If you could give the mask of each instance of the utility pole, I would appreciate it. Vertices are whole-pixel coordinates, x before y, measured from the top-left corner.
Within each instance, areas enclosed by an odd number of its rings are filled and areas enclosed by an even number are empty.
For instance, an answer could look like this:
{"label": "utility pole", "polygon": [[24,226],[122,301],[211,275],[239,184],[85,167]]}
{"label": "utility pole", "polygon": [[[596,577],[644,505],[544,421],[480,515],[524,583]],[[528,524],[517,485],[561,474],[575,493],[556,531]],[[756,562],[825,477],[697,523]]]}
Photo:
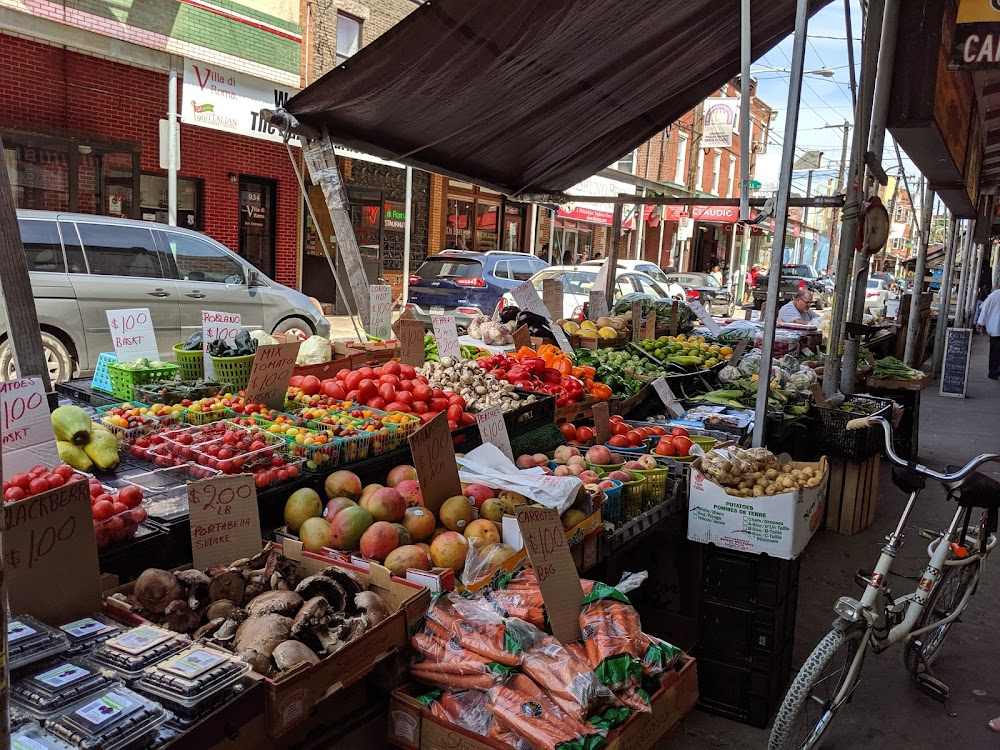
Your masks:
{"label": "utility pole", "polygon": [[[693,113],[693,126],[690,147],[690,156],[688,166],[687,182],[685,186],[694,199],[701,186],[696,184],[699,168],[704,156],[701,152],[701,143],[703,135],[704,113],[704,102],[699,102],[695,107]],[[682,244],[678,251],[677,271],[692,270],[694,267],[684,268],[684,250]],[[687,257],[690,264],[693,254],[694,235],[692,222],[692,235],[686,240],[689,250]]]}
{"label": "utility pole", "polygon": [[[832,128],[843,129],[842,149],[836,185],[834,194],[840,194],[844,181],[846,164],[849,132],[851,127],[849,122],[845,119],[842,125],[832,125],[826,126],[821,129]],[[838,210],[834,208],[829,227],[829,244],[828,263],[829,267],[836,267],[838,248]]]}

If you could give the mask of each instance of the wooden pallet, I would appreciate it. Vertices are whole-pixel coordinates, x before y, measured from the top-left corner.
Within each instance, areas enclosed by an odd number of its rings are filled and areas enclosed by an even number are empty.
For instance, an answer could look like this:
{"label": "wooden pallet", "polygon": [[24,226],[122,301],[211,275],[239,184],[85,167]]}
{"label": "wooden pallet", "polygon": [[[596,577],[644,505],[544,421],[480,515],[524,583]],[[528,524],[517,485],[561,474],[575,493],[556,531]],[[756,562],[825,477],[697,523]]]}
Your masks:
{"label": "wooden pallet", "polygon": [[854,462],[841,459],[829,459],[830,474],[825,521],[825,529],[847,535],[853,535],[867,528],[874,522],[877,503],[879,480],[880,454],[862,462]]}

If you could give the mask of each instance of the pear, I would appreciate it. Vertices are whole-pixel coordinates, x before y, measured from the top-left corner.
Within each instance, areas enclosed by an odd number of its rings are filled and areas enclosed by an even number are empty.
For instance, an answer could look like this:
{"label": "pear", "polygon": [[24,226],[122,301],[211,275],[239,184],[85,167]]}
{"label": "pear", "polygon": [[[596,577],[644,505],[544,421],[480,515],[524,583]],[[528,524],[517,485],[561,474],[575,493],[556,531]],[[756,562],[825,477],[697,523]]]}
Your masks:
{"label": "pear", "polygon": [[85,445],[90,439],[91,431],[91,417],[83,408],[73,405],[59,406],[50,414],[55,438],[79,446]]}
{"label": "pear", "polygon": [[117,467],[119,460],[118,450],[119,446],[117,438],[109,432],[101,431],[95,431],[91,436],[90,442],[85,445],[84,449],[87,455],[98,469],[105,471],[110,471]]}
{"label": "pear", "polygon": [[93,462],[83,449],[71,443],[57,439],[56,443],[59,455],[62,462],[81,472],[89,472],[93,467]]}

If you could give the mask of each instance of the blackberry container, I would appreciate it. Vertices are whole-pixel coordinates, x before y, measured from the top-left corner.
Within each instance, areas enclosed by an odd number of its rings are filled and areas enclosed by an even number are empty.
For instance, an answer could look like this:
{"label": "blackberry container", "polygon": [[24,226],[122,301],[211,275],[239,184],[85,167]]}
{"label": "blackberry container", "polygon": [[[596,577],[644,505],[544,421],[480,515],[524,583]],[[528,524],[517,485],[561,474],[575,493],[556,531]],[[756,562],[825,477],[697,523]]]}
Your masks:
{"label": "blackberry container", "polygon": [[64,633],[50,627],[27,615],[12,617],[7,626],[8,651],[9,669],[14,671],[65,651],[69,648],[69,639]]}
{"label": "blackberry container", "polygon": [[11,750],[72,750],[73,746],[67,743],[37,726],[33,725],[13,732],[11,739]]}
{"label": "blackberry container", "polygon": [[149,696],[170,710],[181,724],[196,720],[218,708],[243,689],[242,681],[250,670],[249,665],[237,658],[217,650],[200,646],[193,646],[145,670],[136,684],[135,689]]}
{"label": "blackberry container", "polygon": [[78,750],[130,750],[149,747],[157,736],[159,727],[171,717],[159,704],[123,687],[115,686],[107,690],[79,701],[47,720],[44,725],[46,730]]}
{"label": "blackberry container", "polygon": [[70,645],[66,652],[73,655],[88,653],[109,639],[121,634],[123,629],[121,625],[102,615],[93,615],[62,625],[58,628],[68,637]]}
{"label": "blackberry container", "polygon": [[99,664],[113,670],[129,682],[138,679],[146,668],[158,663],[183,650],[191,645],[190,639],[186,636],[152,625],[141,625],[108,640],[92,653],[92,659]]}
{"label": "blackberry container", "polygon": [[44,720],[86,697],[115,686],[119,683],[94,664],[80,657],[55,657],[33,667],[30,673],[13,682],[11,686],[11,697],[15,704],[26,713],[38,720]]}

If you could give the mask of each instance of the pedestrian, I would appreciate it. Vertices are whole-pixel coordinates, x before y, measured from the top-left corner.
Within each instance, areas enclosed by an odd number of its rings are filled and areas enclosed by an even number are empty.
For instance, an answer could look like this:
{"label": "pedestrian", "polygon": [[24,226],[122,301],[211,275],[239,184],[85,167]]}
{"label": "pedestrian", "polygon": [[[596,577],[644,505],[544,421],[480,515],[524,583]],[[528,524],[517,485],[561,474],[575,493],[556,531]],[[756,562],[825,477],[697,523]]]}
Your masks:
{"label": "pedestrian", "polygon": [[757,279],[760,274],[760,265],[755,263],[749,272],[750,280],[750,287],[755,287]]}
{"label": "pedestrian", "polygon": [[808,290],[803,290],[798,292],[793,299],[779,309],[778,318],[780,322],[796,324],[815,325],[821,317],[811,309],[813,302],[812,293]]}
{"label": "pedestrian", "polygon": [[571,265],[575,265],[575,253],[571,250],[566,250],[563,254],[562,261],[562,265],[566,266]]}
{"label": "pedestrian", "polygon": [[995,380],[1000,379],[1000,286],[998,284],[982,304],[976,322],[980,331],[984,331],[990,338],[990,344],[988,366],[988,378]]}
{"label": "pedestrian", "polygon": [[710,275],[718,281],[720,286],[722,286],[724,281],[722,273],[718,262],[711,267]]}
{"label": "pedestrian", "polygon": [[601,260],[603,255],[599,252],[595,252],[592,257],[592,260]]}

